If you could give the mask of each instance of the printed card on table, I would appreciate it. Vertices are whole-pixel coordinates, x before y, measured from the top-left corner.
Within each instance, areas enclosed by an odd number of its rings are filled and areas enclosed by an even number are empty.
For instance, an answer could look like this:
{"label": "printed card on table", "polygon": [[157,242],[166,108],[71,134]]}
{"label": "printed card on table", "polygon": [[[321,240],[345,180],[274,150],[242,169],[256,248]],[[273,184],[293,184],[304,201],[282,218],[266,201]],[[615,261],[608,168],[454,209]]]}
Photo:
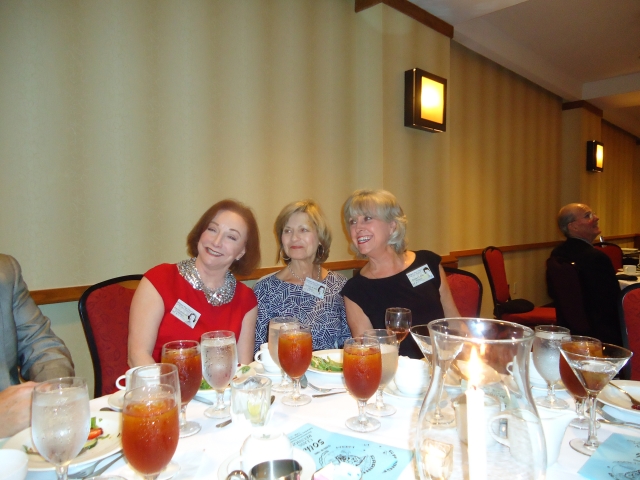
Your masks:
{"label": "printed card on table", "polygon": [[578,473],[587,478],[593,480],[627,480],[631,478],[637,478],[640,474],[640,437],[636,437],[619,434],[612,434],[609,438],[600,445],[596,451],[583,466]]}
{"label": "printed card on table", "polygon": [[307,423],[288,435],[293,445],[311,455],[314,459],[317,470],[331,463],[345,462],[360,467],[364,479],[389,480],[396,480],[411,460],[413,453],[406,449],[384,445],[361,439],[328,431]]}

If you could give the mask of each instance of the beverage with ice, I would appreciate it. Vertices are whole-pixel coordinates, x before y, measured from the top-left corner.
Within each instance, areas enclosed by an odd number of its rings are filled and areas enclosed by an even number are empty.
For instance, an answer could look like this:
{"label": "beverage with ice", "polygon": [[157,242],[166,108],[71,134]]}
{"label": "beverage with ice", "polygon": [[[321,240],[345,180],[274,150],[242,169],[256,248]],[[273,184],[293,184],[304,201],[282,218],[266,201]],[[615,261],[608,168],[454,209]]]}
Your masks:
{"label": "beverage with ice", "polygon": [[223,394],[226,387],[236,371],[237,367],[237,349],[235,335],[233,332],[225,330],[218,330],[203,334],[201,338],[202,372],[205,379],[209,384],[217,393],[217,400],[215,405],[204,411],[207,417],[220,419],[230,417],[229,409],[224,403]]}
{"label": "beverage with ice", "polygon": [[367,413],[377,416],[387,416],[392,415],[396,412],[396,408],[390,405],[384,404],[383,394],[383,390],[394,377],[398,367],[399,344],[396,335],[384,329],[371,329],[364,332],[363,336],[368,337],[377,338],[380,344],[382,367],[381,378],[376,395],[375,403],[368,404],[365,409]]}
{"label": "beverage with ice", "polygon": [[544,397],[538,397],[534,400],[538,405],[549,408],[560,409],[570,408],[568,403],[563,400],[556,397],[555,392],[555,387],[561,381],[559,364],[560,350],[560,345],[563,337],[569,335],[569,330],[563,327],[552,325],[535,326],[535,335],[532,347],[533,361],[536,369],[547,384],[547,395]]}
{"label": "beverage with ice", "polygon": [[283,405],[298,406],[307,404],[311,401],[311,397],[300,394],[300,379],[304,374],[310,365],[312,356],[312,339],[310,327],[299,323],[288,323],[282,325],[279,332],[278,347],[278,356],[281,367],[294,381],[293,393],[282,398]]}
{"label": "beverage with ice", "polygon": [[274,317],[269,322],[268,347],[270,355],[274,362],[280,367],[282,375],[282,379],[281,383],[272,387],[272,391],[283,393],[292,391],[292,384],[286,373],[280,364],[280,361],[278,355],[278,351],[279,335],[282,325],[293,323],[299,323],[298,319],[294,317]]}
{"label": "beverage with ice", "polygon": [[343,364],[343,373],[346,386],[351,395],[358,401],[359,415],[346,420],[346,426],[353,430],[363,432],[373,431],[380,427],[380,422],[366,416],[365,411],[366,402],[378,389],[382,373],[382,362],[380,344],[378,338],[368,337],[359,337],[346,340],[344,345]]}

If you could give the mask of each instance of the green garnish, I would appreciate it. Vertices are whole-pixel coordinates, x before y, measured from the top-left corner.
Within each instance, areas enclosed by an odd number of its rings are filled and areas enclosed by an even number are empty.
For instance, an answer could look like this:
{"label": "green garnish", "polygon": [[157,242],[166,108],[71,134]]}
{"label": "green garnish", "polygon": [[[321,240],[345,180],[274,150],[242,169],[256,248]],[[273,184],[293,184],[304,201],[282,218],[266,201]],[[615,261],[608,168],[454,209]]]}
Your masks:
{"label": "green garnish", "polygon": [[199,388],[201,390],[209,390],[213,388],[207,383],[207,382],[205,379],[202,379],[201,384]]}
{"label": "green garnish", "polygon": [[333,372],[342,372],[343,370],[342,363],[336,361],[329,358],[325,359],[321,357],[312,356],[311,366],[319,370]]}

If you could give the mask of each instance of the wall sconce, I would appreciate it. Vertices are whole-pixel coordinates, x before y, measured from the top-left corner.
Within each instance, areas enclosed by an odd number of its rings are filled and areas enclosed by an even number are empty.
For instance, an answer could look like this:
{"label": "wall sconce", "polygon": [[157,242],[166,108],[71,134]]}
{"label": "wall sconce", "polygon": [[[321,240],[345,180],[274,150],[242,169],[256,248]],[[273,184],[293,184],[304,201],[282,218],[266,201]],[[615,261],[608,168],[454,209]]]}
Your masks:
{"label": "wall sconce", "polygon": [[432,132],[444,132],[446,128],[446,100],[447,80],[443,78],[426,72],[417,68],[405,72],[405,126]]}
{"label": "wall sconce", "polygon": [[603,164],[604,150],[603,143],[595,140],[587,141],[587,171],[598,172],[603,172]]}

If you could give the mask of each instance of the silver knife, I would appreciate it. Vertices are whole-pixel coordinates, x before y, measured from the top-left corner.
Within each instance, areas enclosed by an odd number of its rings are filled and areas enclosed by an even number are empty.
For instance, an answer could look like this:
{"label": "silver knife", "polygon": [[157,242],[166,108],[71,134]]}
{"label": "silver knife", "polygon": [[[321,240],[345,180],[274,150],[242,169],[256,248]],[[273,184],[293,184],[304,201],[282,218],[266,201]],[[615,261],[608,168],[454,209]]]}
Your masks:
{"label": "silver knife", "polygon": [[213,405],[214,403],[208,399],[199,395],[195,395],[194,398],[196,401],[209,405]]}
{"label": "silver knife", "polygon": [[334,395],[339,394],[346,393],[346,390],[343,391],[326,393],[314,394],[311,396],[315,398],[319,397],[322,397]]}

